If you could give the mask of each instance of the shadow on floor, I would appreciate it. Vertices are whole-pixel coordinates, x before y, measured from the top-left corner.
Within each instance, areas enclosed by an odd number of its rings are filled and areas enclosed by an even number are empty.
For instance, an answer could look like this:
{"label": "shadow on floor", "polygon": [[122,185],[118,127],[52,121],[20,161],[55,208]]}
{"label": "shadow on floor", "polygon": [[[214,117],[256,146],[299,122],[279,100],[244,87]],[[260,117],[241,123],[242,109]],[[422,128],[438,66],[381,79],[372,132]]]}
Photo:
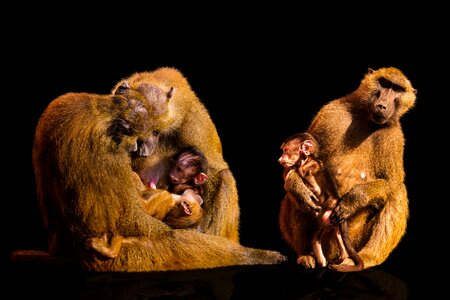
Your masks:
{"label": "shadow on floor", "polygon": [[308,271],[300,268],[296,265],[286,264],[275,266],[256,266],[232,267],[207,270],[168,272],[110,273],[88,273],[65,268],[49,268],[48,266],[20,263],[11,265],[6,278],[8,294],[13,295],[12,299],[112,299],[223,299],[393,299],[408,299],[408,291],[407,286],[402,280],[382,270],[375,268],[353,273],[338,273],[327,269]]}

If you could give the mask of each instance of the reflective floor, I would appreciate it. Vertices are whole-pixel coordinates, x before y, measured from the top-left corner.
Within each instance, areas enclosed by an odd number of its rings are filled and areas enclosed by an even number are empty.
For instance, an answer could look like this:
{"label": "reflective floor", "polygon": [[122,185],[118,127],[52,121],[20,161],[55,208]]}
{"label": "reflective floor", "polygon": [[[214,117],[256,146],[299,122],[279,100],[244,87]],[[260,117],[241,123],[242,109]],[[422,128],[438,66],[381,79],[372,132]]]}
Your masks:
{"label": "reflective floor", "polygon": [[9,295],[13,295],[10,299],[172,299],[327,299],[413,299],[406,283],[402,280],[379,268],[375,268],[355,273],[339,273],[329,270],[305,271],[296,266],[287,263],[279,266],[260,266],[238,267],[197,271],[142,273],[85,273],[63,269],[51,269],[41,266],[34,266],[23,264],[13,266],[6,281]]}

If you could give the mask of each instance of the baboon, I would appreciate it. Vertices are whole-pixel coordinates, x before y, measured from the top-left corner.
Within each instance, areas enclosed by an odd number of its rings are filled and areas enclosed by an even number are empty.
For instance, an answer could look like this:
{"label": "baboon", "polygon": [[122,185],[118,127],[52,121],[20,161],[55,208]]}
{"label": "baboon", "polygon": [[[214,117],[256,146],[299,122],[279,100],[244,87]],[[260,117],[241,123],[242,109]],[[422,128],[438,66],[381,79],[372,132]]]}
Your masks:
{"label": "baboon", "polygon": [[[201,206],[204,200],[201,198],[202,186],[207,179],[207,163],[206,159],[202,153],[194,147],[188,147],[183,149],[172,158],[172,167],[169,176],[170,185],[168,191],[172,193],[172,197],[164,197],[165,201],[159,201],[151,198],[151,194],[152,189],[156,189],[156,183],[153,181],[144,185],[137,173],[133,172],[136,178],[138,189],[142,191],[141,205],[146,213],[162,221],[173,228],[195,228],[199,223],[203,214],[203,210]],[[94,249],[106,257],[113,258],[118,256],[123,243],[139,241],[135,238],[127,239],[120,235],[116,235],[109,237],[106,233],[99,237],[94,237],[86,239],[86,247]]]}
{"label": "baboon", "polygon": [[[158,121],[160,113],[150,100],[166,102],[173,96],[173,90],[169,86],[166,92],[153,95],[152,99],[144,99],[141,94],[114,95],[102,95],[83,93],[69,93],[56,98],[46,108],[38,121],[32,152],[38,197],[42,209],[41,213],[49,232],[49,255],[53,257],[66,258],[85,271],[151,271],[201,269],[235,265],[264,264],[275,264],[286,260],[279,252],[245,247],[236,242],[221,236],[201,233],[193,229],[174,229],[146,213],[141,206],[142,196],[141,188],[136,183],[136,175],[132,168],[131,156],[153,155],[158,136],[153,127]],[[125,240],[116,258],[108,258],[91,248],[85,246],[87,239],[104,237],[111,241],[117,236]],[[164,201],[172,197],[171,192],[154,188],[153,201]],[[225,212],[217,211],[217,218],[226,218]]]}
{"label": "baboon", "polygon": [[[203,203],[203,186],[208,178],[208,163],[204,154],[195,147],[187,147],[178,152],[173,159],[173,164],[169,174],[169,184],[168,191],[181,196],[176,205],[162,221],[173,228],[178,228],[197,227],[203,215],[203,210],[201,206]],[[193,216],[188,218],[185,216]]]}
{"label": "baboon", "polygon": [[132,167],[146,183],[155,178],[160,188],[166,189],[168,185],[167,176],[170,167],[167,163],[172,155],[187,146],[195,146],[204,154],[209,164],[208,181],[204,184],[203,206],[204,214],[199,226],[203,232],[224,237],[239,242],[239,225],[240,211],[236,183],[232,173],[223,157],[221,141],[216,128],[206,108],[191,88],[186,78],[176,69],[168,67],[163,67],[150,72],[138,72],[118,82],[111,92],[116,95],[125,95],[138,93],[151,100],[158,91],[167,91],[173,87],[173,95],[164,106],[159,102],[155,104],[155,110],[162,115],[154,125],[154,131],[159,134],[159,142],[152,154],[146,157],[134,156],[132,160]]}
{"label": "baboon", "polygon": [[199,195],[202,195],[203,191],[203,185],[209,177],[207,176],[208,170],[208,161],[202,152],[195,147],[190,146],[182,149],[177,153],[173,159],[173,164],[169,174],[169,186],[168,190],[172,193],[179,194],[183,193],[186,189],[191,189]]}
{"label": "baboon", "polygon": [[[284,167],[283,174],[285,181],[291,172],[297,172],[303,180],[312,193],[311,197],[307,199],[300,199],[300,201],[307,200],[313,211],[316,217],[316,221],[314,225],[314,231],[311,242],[312,248],[312,252],[319,266],[323,267],[327,267],[327,261],[323,253],[322,244],[322,239],[323,235],[326,231],[330,231],[336,239],[340,252],[338,259],[328,265],[329,268],[343,272],[358,271],[364,268],[362,260],[354,249],[349,239],[347,225],[345,220],[340,224],[336,226],[331,226],[329,220],[329,216],[331,212],[336,206],[339,200],[337,189],[333,179],[327,171],[319,157],[320,153],[318,144],[314,137],[308,133],[302,132],[293,135],[287,138],[282,144],[281,149],[283,152],[278,161]],[[346,265],[339,265],[346,257],[350,257],[354,262],[354,266]],[[303,257],[298,257],[298,263],[302,265]]]}
{"label": "baboon", "polygon": [[[96,191],[105,199],[123,196],[121,190],[113,191],[108,188],[101,188],[99,184],[105,180],[104,176],[110,172],[116,175],[105,185],[108,187],[115,184],[128,171],[113,161],[114,157],[120,158],[122,153],[128,156],[132,152],[136,152],[140,155],[148,155],[158,140],[150,129],[150,114],[143,100],[132,97],[128,99],[118,96],[102,95],[82,93],[67,93],[51,102],[41,116],[36,129],[32,153],[36,184],[37,198],[44,227],[48,232],[48,250],[51,255],[58,255],[72,248],[72,241],[68,240],[67,231],[73,231],[74,241],[83,233],[85,224],[91,221],[79,217],[79,210],[89,212]],[[108,219],[96,220],[98,227],[105,227]],[[89,215],[97,216],[101,212],[91,211]],[[108,208],[104,213],[105,218],[109,215]],[[108,202],[103,203],[99,202],[97,209]],[[74,227],[73,220],[80,227]],[[71,210],[68,203],[74,206]]]}
{"label": "baboon", "polygon": [[151,193],[151,188],[156,190],[156,180],[152,180],[145,185],[150,188],[143,187],[143,196],[144,200],[142,204],[146,212],[167,224],[173,228],[196,228],[198,225],[203,215],[203,210],[201,206],[203,203],[202,195],[203,189],[203,185],[206,181],[208,177],[207,175],[208,163],[203,153],[194,147],[187,147],[180,150],[171,160],[171,168],[169,174],[169,180],[168,190],[172,195],[172,200],[163,203],[159,202],[155,203],[163,205],[160,207],[156,205],[148,198],[147,194]]}
{"label": "baboon", "polygon": [[[369,268],[383,263],[398,244],[405,233],[409,211],[403,159],[405,138],[401,127],[400,118],[415,105],[416,91],[406,76],[398,68],[389,67],[376,70],[369,69],[356,90],[323,106],[314,117],[307,131],[315,137],[319,144],[322,160],[336,183],[341,199],[329,217],[332,224],[338,224],[347,219],[350,239],[364,263],[364,268]],[[280,226],[284,238],[299,256],[304,256],[303,265],[310,268],[315,266],[314,259],[308,252],[309,231],[313,221],[310,216],[288,200],[284,199],[280,209]],[[293,172],[284,185],[298,197],[308,197],[307,189],[300,177]],[[325,256],[327,260],[335,259],[340,255],[335,242],[325,238]],[[352,264],[348,260],[342,264]]]}

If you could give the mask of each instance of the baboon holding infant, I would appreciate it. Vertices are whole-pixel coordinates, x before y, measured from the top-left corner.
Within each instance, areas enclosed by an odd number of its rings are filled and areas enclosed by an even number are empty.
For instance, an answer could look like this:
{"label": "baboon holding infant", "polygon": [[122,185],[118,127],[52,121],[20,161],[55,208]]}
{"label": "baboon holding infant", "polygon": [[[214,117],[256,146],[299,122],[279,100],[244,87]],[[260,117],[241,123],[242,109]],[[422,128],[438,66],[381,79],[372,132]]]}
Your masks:
{"label": "baboon holding infant", "polygon": [[[151,271],[201,269],[234,265],[275,264],[283,262],[286,258],[278,252],[244,247],[238,241],[239,210],[236,186],[233,176],[222,156],[221,144],[215,127],[207,111],[191,89],[187,81],[177,69],[162,68],[151,72],[138,73],[119,83],[114,89],[113,95],[102,95],[82,93],[69,93],[54,99],[44,111],[38,122],[33,147],[33,164],[35,172],[38,199],[43,220],[48,232],[48,251],[50,256],[68,259],[83,269],[91,271]],[[142,183],[136,180],[136,172],[146,184],[156,178],[158,185],[150,194],[151,201],[164,201],[172,197],[164,183],[170,168],[168,158],[185,146],[196,146],[204,153],[209,163],[209,172],[204,194],[204,214],[200,225],[205,234],[195,229],[174,229],[146,213],[142,207]],[[116,258],[106,257],[91,247],[86,247],[86,241],[92,238],[103,238],[106,244],[118,236],[125,239]]]}
{"label": "baboon holding infant", "polygon": [[132,167],[140,176],[145,183],[156,180],[159,188],[167,189],[169,185],[168,176],[170,158],[182,148],[190,146],[195,146],[204,154],[209,164],[209,170],[208,179],[204,185],[203,206],[204,214],[199,227],[203,232],[224,237],[239,242],[239,226],[240,210],[238,202],[238,194],[234,177],[223,157],[221,141],[216,128],[205,106],[201,103],[184,76],[178,71],[172,68],[161,68],[152,72],[138,72],[118,82],[112,91],[113,94],[128,97],[138,94],[149,100],[155,98],[155,94],[163,94],[173,88],[173,96],[168,100],[158,96],[158,101],[152,101],[159,116],[158,121],[154,122],[153,131],[158,133],[159,140],[151,155],[145,157],[136,155],[132,157]]}
{"label": "baboon holding infant", "polygon": [[[306,199],[292,199],[292,201],[306,201],[305,205],[311,208],[315,217],[312,227],[313,231],[311,243],[311,251],[315,259],[318,266],[323,267],[327,266],[332,269],[344,272],[359,271],[364,268],[364,264],[352,245],[348,235],[348,228],[345,220],[340,224],[332,226],[329,220],[329,216],[337,204],[340,198],[338,194],[335,182],[319,157],[320,153],[318,144],[315,138],[310,134],[306,132],[301,132],[288,137],[281,146],[282,154],[277,161],[284,167],[283,174],[284,181],[287,181],[289,176],[295,172],[300,176],[305,184],[311,191],[311,196]],[[336,239],[340,253],[336,261],[328,262],[323,253],[322,242],[322,237],[327,231],[330,232],[330,236]],[[340,265],[347,258],[354,260],[354,265]],[[304,256],[300,256],[297,261],[300,265],[303,262]],[[290,197],[294,195],[287,194],[286,197]]]}
{"label": "baboon holding infant", "polygon": [[[320,147],[321,159],[335,181],[341,198],[330,216],[331,224],[338,224],[347,221],[351,242],[367,268],[383,263],[398,244],[405,233],[409,211],[403,160],[405,138],[401,127],[400,118],[415,105],[416,91],[401,70],[391,67],[375,70],[369,69],[356,90],[347,95],[326,104],[317,113],[307,131],[315,137]],[[281,232],[284,240],[294,249],[300,259],[300,264],[310,269],[315,267],[315,260],[311,253],[311,228],[313,221],[310,208],[293,200],[310,198],[310,192],[300,177],[294,171],[285,183],[285,189],[296,197],[285,197],[281,203],[279,219]],[[339,250],[335,241],[325,235],[322,241],[326,259],[333,260],[339,256]],[[353,264],[350,260],[341,264]]]}

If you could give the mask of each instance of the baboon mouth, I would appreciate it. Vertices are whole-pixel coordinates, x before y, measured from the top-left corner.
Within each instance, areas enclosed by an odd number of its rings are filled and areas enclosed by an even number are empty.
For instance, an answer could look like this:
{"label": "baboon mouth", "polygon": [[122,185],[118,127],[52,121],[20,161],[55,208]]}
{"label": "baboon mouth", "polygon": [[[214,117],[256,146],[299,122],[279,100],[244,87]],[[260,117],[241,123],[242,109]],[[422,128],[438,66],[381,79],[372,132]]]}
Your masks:
{"label": "baboon mouth", "polygon": [[372,121],[378,124],[384,124],[386,122],[387,118],[382,114],[373,113],[371,117]]}

